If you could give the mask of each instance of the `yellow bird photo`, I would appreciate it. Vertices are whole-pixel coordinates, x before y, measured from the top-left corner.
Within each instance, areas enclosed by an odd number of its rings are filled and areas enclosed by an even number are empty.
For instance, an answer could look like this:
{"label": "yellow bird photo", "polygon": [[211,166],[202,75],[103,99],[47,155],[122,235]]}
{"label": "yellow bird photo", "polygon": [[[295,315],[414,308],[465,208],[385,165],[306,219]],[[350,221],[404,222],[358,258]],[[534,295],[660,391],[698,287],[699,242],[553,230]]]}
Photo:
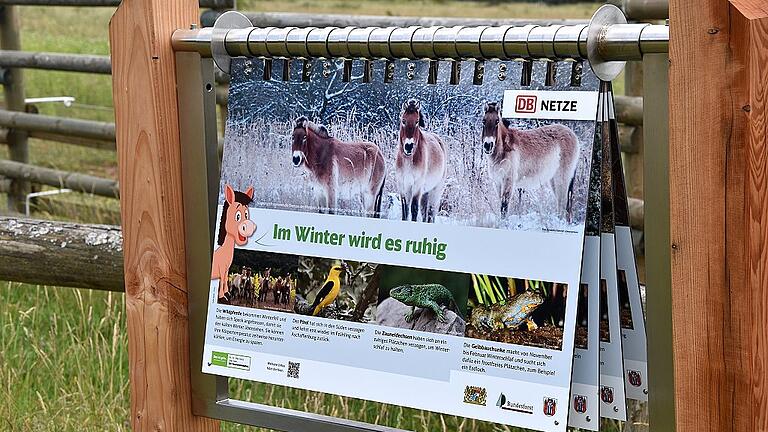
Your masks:
{"label": "yellow bird photo", "polygon": [[335,301],[340,291],[341,284],[340,277],[341,274],[344,270],[341,265],[334,265],[330,270],[325,282],[315,298],[311,309],[313,316],[317,316],[321,310]]}

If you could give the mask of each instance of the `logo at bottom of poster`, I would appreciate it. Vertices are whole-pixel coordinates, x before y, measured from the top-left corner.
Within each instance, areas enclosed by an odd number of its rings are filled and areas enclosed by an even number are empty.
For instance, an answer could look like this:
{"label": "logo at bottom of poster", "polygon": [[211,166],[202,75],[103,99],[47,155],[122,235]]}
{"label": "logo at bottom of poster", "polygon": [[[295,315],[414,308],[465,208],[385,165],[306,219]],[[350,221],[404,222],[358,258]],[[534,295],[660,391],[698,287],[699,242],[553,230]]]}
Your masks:
{"label": "logo at bottom of poster", "polygon": [[635,370],[629,370],[628,373],[628,380],[631,385],[635,387],[639,387],[642,385],[642,381],[641,374],[639,371]]}
{"label": "logo at bottom of poster", "polygon": [[534,414],[534,406],[523,403],[511,401],[507,397],[504,393],[500,393],[500,395],[496,402],[496,406],[503,410],[513,411],[525,414]]}
{"label": "logo at bottom of poster", "polygon": [[573,404],[574,410],[578,413],[582,414],[586,412],[587,408],[587,400],[586,396],[580,395],[575,395],[574,397]]}
{"label": "logo at bottom of poster", "polygon": [[466,386],[464,393],[464,397],[463,402],[465,403],[484,406],[486,405],[487,395],[487,391],[484,387],[472,386]]}
{"label": "logo at bottom of poster", "polygon": [[609,404],[614,402],[614,392],[612,387],[604,386],[600,390],[601,400],[604,402]]}
{"label": "logo at bottom of poster", "polygon": [[543,413],[547,416],[553,416],[556,414],[557,400],[554,398],[549,397],[545,397],[543,401]]}

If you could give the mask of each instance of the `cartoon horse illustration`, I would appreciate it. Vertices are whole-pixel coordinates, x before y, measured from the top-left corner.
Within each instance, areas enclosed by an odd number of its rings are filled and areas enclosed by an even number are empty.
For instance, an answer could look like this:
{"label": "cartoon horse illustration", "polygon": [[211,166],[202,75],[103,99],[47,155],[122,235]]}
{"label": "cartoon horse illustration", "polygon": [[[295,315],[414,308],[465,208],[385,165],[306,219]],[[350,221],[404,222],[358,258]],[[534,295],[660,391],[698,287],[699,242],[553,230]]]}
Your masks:
{"label": "cartoon horse illustration", "polygon": [[244,246],[256,230],[256,224],[250,220],[248,206],[253,200],[254,187],[248,187],[244,192],[236,191],[228,184],[224,187],[225,199],[220,220],[217,242],[218,248],[214,251],[213,256],[211,275],[211,280],[219,279],[219,289],[218,294],[219,302],[230,302],[227,276],[233,260],[235,246]]}
{"label": "cartoon horse illustration", "polygon": [[419,100],[411,99],[402,104],[398,149],[395,164],[398,189],[401,198],[402,210],[402,220],[408,220],[417,221],[420,208],[422,213],[422,220],[426,222],[433,222],[441,201],[447,173],[447,152],[443,141],[435,134],[424,129],[425,125]]}
{"label": "cartoon horse illustration", "polygon": [[351,196],[356,194],[360,196],[364,213],[380,217],[381,199],[385,177],[385,166],[383,154],[376,144],[369,142],[344,142],[330,136],[325,126],[314,124],[303,116],[296,119],[292,137],[292,162],[295,167],[305,169],[310,175],[310,180],[318,194],[318,204],[321,210],[325,208],[332,214],[338,207],[338,197],[340,193]]}
{"label": "cartoon horse illustration", "polygon": [[484,104],[482,139],[482,146],[488,162],[488,170],[501,198],[501,214],[504,218],[508,211],[510,197],[515,190],[534,190],[547,184],[556,195],[558,212],[565,215],[570,221],[574,177],[580,153],[578,139],[572,130],[564,125],[554,124],[528,130],[522,130],[510,127],[509,122],[501,119],[501,105],[495,102]]}

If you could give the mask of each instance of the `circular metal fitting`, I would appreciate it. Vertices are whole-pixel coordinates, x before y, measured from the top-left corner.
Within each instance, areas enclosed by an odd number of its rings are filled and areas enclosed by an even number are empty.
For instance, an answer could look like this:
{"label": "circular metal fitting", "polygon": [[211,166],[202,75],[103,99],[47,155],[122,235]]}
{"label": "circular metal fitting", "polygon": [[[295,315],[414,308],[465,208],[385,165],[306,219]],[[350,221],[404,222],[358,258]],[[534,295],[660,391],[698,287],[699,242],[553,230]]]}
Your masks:
{"label": "circular metal fitting", "polygon": [[309,57],[321,57],[326,58],[331,56],[328,50],[328,40],[329,34],[337,27],[324,27],[322,28],[316,28],[310,31],[306,41],[306,45]]}
{"label": "circular metal fitting", "polygon": [[542,26],[533,28],[529,34],[529,40],[528,49],[531,56],[535,58],[552,59],[556,57],[554,44],[555,36],[562,26],[560,25],[553,25],[549,26]]}
{"label": "circular metal fitting", "polygon": [[266,49],[270,56],[275,57],[289,57],[290,55],[287,49],[287,36],[291,30],[295,29],[295,27],[281,27],[275,29],[267,34],[266,41]]}
{"label": "circular metal fitting", "polygon": [[504,51],[504,39],[506,32],[513,26],[506,25],[504,26],[494,26],[486,28],[482,33],[480,39],[480,48],[482,53],[482,57],[488,59],[503,59],[507,56]]}
{"label": "circular metal fitting", "polygon": [[226,73],[230,72],[231,57],[226,47],[226,37],[228,32],[233,29],[239,29],[252,27],[251,21],[244,15],[235,11],[227,11],[218,17],[214,24],[211,36],[211,51],[214,61],[219,68]]}
{"label": "circular metal fitting", "polygon": [[417,26],[411,26],[403,28],[397,28],[390,33],[389,44],[389,48],[394,58],[401,58],[412,59],[416,58],[412,46],[412,40],[414,33],[421,27]]}
{"label": "circular metal fitting", "polygon": [[458,34],[464,27],[462,26],[454,26],[452,27],[445,27],[435,31],[433,39],[433,49],[437,58],[456,59],[460,57],[456,48],[456,42]]}
{"label": "circular metal fitting", "polygon": [[384,28],[376,28],[372,30],[369,36],[369,44],[368,48],[373,58],[392,58],[394,57],[390,49],[389,40],[390,42],[390,36],[397,27],[386,27]]}
{"label": "circular metal fitting", "polygon": [[459,57],[464,58],[482,58],[482,53],[480,43],[482,34],[489,26],[474,26],[472,27],[464,27],[458,31],[455,46]]}
{"label": "circular metal fitting", "polygon": [[371,33],[376,27],[365,27],[363,28],[355,28],[348,34],[347,46],[349,51],[350,57],[357,58],[371,58],[371,53],[368,48],[369,44],[369,38]]}
{"label": "circular metal fitting", "polygon": [[444,27],[440,26],[432,26],[430,27],[421,27],[415,31],[412,38],[411,47],[416,58],[432,58],[436,57],[433,47],[434,34],[440,29]]}
{"label": "circular metal fitting", "polygon": [[556,32],[554,41],[555,53],[556,57],[561,58],[578,58],[582,57],[579,47],[580,39],[582,32],[586,33],[587,25],[575,25],[571,26],[563,26]]}
{"label": "circular metal fitting", "polygon": [[269,54],[266,43],[268,34],[277,28],[273,27],[265,27],[263,28],[254,28],[252,32],[249,34],[248,45],[248,50],[253,56],[260,57],[267,57]]}
{"label": "circular metal fitting", "polygon": [[307,42],[310,32],[316,28],[314,27],[307,27],[305,28],[294,28],[288,32],[286,39],[286,48],[290,57],[306,58],[310,57],[307,47]]}
{"label": "circular metal fitting", "polygon": [[351,27],[337,28],[330,32],[328,36],[328,50],[332,58],[333,57],[349,57],[349,52],[347,42],[349,35],[355,27]]}
{"label": "circular metal fitting", "polygon": [[596,11],[591,20],[587,32],[587,52],[590,65],[593,71],[598,78],[604,81],[610,81],[617,77],[623,69],[626,63],[625,61],[608,61],[603,51],[605,43],[607,30],[610,26],[618,24],[627,24],[626,18],[620,9],[610,4],[607,4],[602,6]]}
{"label": "circular metal fitting", "polygon": [[528,41],[529,35],[534,28],[539,27],[536,25],[525,25],[527,26],[515,27],[508,29],[504,36],[504,51],[507,57],[512,59],[531,58],[531,55],[528,48]]}

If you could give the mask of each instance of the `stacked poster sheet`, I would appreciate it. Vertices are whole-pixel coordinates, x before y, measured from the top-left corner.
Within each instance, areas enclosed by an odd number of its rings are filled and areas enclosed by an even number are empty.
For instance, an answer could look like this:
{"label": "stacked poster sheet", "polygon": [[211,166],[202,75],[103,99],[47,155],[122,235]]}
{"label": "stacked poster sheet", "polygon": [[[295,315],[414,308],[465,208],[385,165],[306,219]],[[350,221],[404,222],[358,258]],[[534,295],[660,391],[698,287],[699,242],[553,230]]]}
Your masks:
{"label": "stacked poster sheet", "polygon": [[469,62],[234,59],[232,70],[208,308],[202,372],[340,395],[546,431],[564,431],[569,425],[598,431],[600,416],[624,420],[626,398],[646,399],[645,333],[610,86],[576,63],[533,63],[493,61]]}

